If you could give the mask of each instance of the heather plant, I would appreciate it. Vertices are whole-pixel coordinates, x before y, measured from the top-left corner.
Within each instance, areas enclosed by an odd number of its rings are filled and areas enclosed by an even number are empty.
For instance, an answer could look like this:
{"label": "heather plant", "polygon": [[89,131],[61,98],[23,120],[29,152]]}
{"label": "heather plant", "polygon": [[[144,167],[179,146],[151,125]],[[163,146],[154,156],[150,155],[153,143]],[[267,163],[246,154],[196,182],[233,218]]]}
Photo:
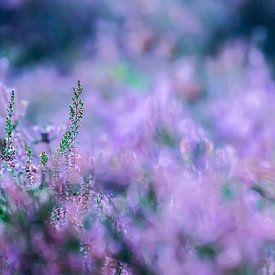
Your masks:
{"label": "heather plant", "polygon": [[[51,138],[46,139],[46,150],[36,138],[28,138],[30,130],[20,120],[16,129],[16,139],[25,141],[15,143],[14,150],[18,153],[14,163],[16,171],[10,173],[5,158],[0,158],[4,166],[0,180],[0,220],[1,224],[0,259],[0,271],[4,274],[208,274],[267,274],[273,269],[275,220],[274,215],[274,168],[272,162],[265,162],[261,159],[242,158],[240,151],[229,145],[222,146],[213,141],[203,127],[188,116],[172,93],[166,90],[157,90],[147,101],[144,109],[144,97],[130,100],[132,108],[120,109],[120,116],[110,115],[114,128],[110,128],[107,136],[99,134],[94,136],[93,148],[81,150],[82,144],[78,142],[83,113],[83,89],[79,81],[73,91],[72,103],[69,108],[69,124],[56,149]],[[12,92],[7,117],[3,122],[14,126],[14,96]],[[13,141],[15,128],[8,126],[5,135]],[[128,126],[126,118],[135,113],[135,120]],[[118,110],[116,105],[108,104],[109,110]],[[22,157],[18,146],[23,143]]]}
{"label": "heather plant", "polygon": [[14,91],[12,91],[11,94],[7,111],[5,126],[5,144],[1,158],[5,161],[6,166],[10,168],[14,168],[15,167],[16,153],[13,142],[13,133],[15,129],[15,123],[12,121],[14,112],[14,97],[15,99]]}
{"label": "heather plant", "polygon": [[[0,80],[6,74],[6,81],[16,87],[16,93],[0,84],[0,226],[0,274],[172,274],[233,275],[237,274],[266,275],[275,273],[275,187],[275,123],[275,83],[265,57],[270,55],[260,50],[270,43],[269,22],[262,22],[260,28],[251,27],[243,29],[241,10],[237,22],[231,20],[240,7],[255,7],[247,1],[232,0],[229,8],[228,1],[163,1],[159,0],[133,1],[69,1],[69,12],[60,14],[67,27],[69,22],[78,21],[71,32],[77,32],[80,17],[78,11],[87,5],[93,10],[102,5],[111,11],[106,22],[103,18],[93,28],[96,33],[81,50],[81,56],[71,55],[65,61],[66,66],[61,62],[64,44],[52,34],[53,28],[70,40],[64,28],[54,20],[61,10],[52,9],[54,2],[60,9],[64,1],[52,0],[40,5],[37,1],[6,1],[0,3],[4,21],[15,21],[15,25],[4,25],[0,33],[12,39],[16,46],[11,48],[2,43],[0,51],[7,57],[0,57]],[[58,45],[57,65],[51,62],[25,68],[15,74],[9,65],[29,59],[25,54],[26,49],[36,49],[27,52],[33,60],[45,56],[55,56],[54,45]],[[34,20],[43,24],[33,24],[30,17],[18,32],[13,27],[26,18],[8,15],[33,13],[32,8],[40,10]],[[72,82],[79,76],[84,80],[73,88],[68,110],[67,124],[63,125],[67,107],[64,102]],[[229,29],[241,27],[237,32],[249,34],[249,38],[232,36]],[[46,26],[52,42],[44,43],[41,27]],[[41,5],[47,9],[53,20],[45,20]],[[227,41],[231,37],[223,47],[219,42],[212,45],[211,40]],[[91,94],[82,87],[94,87]],[[257,9],[255,18],[263,18]],[[27,33],[21,40],[20,32]],[[77,46],[82,43],[77,37]],[[206,55],[210,51],[217,55]],[[77,9],[71,12],[75,4]],[[65,48],[73,44],[66,43]]]}

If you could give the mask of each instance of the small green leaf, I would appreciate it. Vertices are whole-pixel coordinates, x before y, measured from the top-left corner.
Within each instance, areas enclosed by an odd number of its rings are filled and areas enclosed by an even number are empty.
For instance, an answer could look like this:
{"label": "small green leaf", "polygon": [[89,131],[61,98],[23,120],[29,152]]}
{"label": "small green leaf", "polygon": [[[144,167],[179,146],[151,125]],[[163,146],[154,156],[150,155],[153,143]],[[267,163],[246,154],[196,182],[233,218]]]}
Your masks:
{"label": "small green leaf", "polygon": [[43,166],[46,166],[48,161],[48,157],[46,153],[44,152],[42,152],[40,156],[40,161]]}

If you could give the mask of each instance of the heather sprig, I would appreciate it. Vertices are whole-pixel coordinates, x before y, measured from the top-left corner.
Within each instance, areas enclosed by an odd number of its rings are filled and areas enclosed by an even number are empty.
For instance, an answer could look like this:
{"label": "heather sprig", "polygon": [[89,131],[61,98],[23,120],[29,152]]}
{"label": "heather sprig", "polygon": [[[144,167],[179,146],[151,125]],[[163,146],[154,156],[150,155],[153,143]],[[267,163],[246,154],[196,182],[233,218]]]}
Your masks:
{"label": "heather sprig", "polygon": [[5,128],[6,138],[10,138],[12,137],[12,133],[15,128],[15,124],[12,121],[12,117],[14,113],[14,104],[15,94],[12,90],[7,111],[6,122]]}
{"label": "heather sprig", "polygon": [[68,130],[67,130],[64,135],[60,143],[60,151],[61,153],[65,153],[66,151],[70,149],[71,143],[71,132]]}
{"label": "heather sprig", "polygon": [[79,133],[80,122],[83,116],[83,105],[84,105],[80,97],[83,91],[80,81],[78,81],[77,87],[73,89],[73,93],[72,102],[70,106],[69,107],[69,115],[70,125],[66,132],[65,133],[60,143],[60,152],[63,154],[67,151],[76,147],[76,140]]}
{"label": "heather sprig", "polygon": [[12,135],[15,128],[15,123],[13,123],[12,118],[14,114],[14,110],[15,94],[12,90],[11,94],[7,111],[6,119],[5,124],[5,146],[3,151],[3,155],[1,157],[6,163],[8,167],[13,168],[15,167],[16,152],[14,146],[12,138]]}
{"label": "heather sprig", "polygon": [[28,145],[26,145],[26,152],[29,160],[30,160],[31,162],[33,153],[31,147]]}
{"label": "heather sprig", "polygon": [[80,81],[78,81],[78,83],[77,88],[73,88],[74,96],[73,94],[72,101],[73,101],[71,105],[69,106],[69,110],[71,126],[70,125],[71,138],[72,142],[75,142],[79,132],[79,123],[83,116],[83,105],[84,105],[80,97],[83,91],[83,89],[80,83]]}
{"label": "heather sprig", "polygon": [[48,159],[48,155],[44,152],[42,152],[40,156],[40,161],[43,167],[45,167],[47,165]]}
{"label": "heather sprig", "polygon": [[25,171],[26,175],[29,180],[31,185],[33,185],[34,181],[34,175],[37,171],[35,167],[32,164],[32,157],[33,153],[31,147],[28,145],[26,145],[26,149],[27,159],[25,165]]}

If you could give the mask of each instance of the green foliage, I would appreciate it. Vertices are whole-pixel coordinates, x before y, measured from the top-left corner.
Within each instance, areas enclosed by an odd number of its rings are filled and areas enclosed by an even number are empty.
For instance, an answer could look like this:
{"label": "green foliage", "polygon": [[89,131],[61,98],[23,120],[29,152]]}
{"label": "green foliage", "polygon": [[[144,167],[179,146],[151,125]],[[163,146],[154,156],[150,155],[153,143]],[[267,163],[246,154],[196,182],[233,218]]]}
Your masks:
{"label": "green foliage", "polygon": [[83,105],[84,105],[80,97],[83,91],[83,89],[81,86],[80,81],[78,81],[78,83],[77,88],[73,88],[74,96],[73,94],[72,101],[73,101],[69,108],[70,118],[71,124],[70,129],[72,142],[74,142],[76,139],[79,132],[79,123],[83,116]]}
{"label": "green foliage", "polygon": [[78,237],[71,235],[73,236],[69,236],[69,237],[65,242],[61,248],[61,251],[64,253],[76,253],[80,252],[81,244],[79,238],[76,238]]}
{"label": "green foliage", "polygon": [[232,187],[231,188],[230,184],[225,184],[224,186],[223,184],[222,191],[223,196],[226,200],[230,201],[234,199],[234,191]]}
{"label": "green foliage", "polygon": [[60,143],[60,151],[61,153],[65,153],[66,151],[70,149],[71,141],[71,134],[69,130],[67,130],[64,135]]}
{"label": "green foliage", "polygon": [[150,84],[148,77],[143,73],[135,68],[132,64],[128,63],[120,63],[114,68],[112,72],[112,76],[116,79],[127,85],[136,89],[142,92],[144,92],[149,89],[148,88]]}
{"label": "green foliage", "polygon": [[12,137],[12,133],[15,128],[15,124],[13,124],[12,119],[12,117],[14,113],[14,101],[15,95],[13,90],[11,93],[11,95],[8,108],[7,111],[6,121],[5,130],[6,136],[7,138],[11,138]]}
{"label": "green foliage", "polygon": [[213,260],[216,256],[217,252],[215,248],[212,244],[203,244],[205,245],[198,246],[197,249],[197,253],[200,258],[203,259]]}
{"label": "green foliage", "polygon": [[32,150],[30,146],[28,145],[26,145],[26,149],[27,155],[29,160],[32,160]]}
{"label": "green foliage", "polygon": [[12,138],[12,134],[15,128],[15,123],[13,123],[12,119],[14,112],[14,104],[15,94],[12,90],[7,111],[5,126],[5,146],[1,158],[7,162],[8,167],[14,167],[15,165],[14,160],[15,162],[16,157],[16,153],[13,144]]}
{"label": "green foliage", "polygon": [[156,141],[169,147],[176,147],[179,142],[177,137],[172,135],[169,130],[164,127],[165,126],[159,125],[156,130],[155,137]]}
{"label": "green foliage", "polygon": [[40,161],[43,166],[46,166],[48,161],[48,155],[44,152],[42,152],[40,156]]}
{"label": "green foliage", "polygon": [[6,223],[10,221],[10,217],[8,211],[9,204],[8,201],[5,191],[2,189],[0,189],[0,223],[2,222]]}
{"label": "green foliage", "polygon": [[75,147],[76,140],[79,132],[80,122],[83,116],[83,105],[84,105],[80,97],[83,91],[83,89],[79,81],[78,80],[78,84],[76,88],[73,88],[73,93],[72,102],[70,106],[69,107],[69,115],[70,125],[66,132],[65,133],[60,143],[60,152],[63,154],[67,151]]}

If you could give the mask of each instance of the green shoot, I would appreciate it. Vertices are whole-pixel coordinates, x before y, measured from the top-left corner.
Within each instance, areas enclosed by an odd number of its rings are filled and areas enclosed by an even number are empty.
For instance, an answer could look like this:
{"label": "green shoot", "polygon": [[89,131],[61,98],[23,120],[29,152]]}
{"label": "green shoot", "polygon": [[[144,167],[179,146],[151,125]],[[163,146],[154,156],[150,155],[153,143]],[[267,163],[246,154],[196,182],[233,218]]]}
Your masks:
{"label": "green shoot", "polygon": [[12,119],[12,117],[14,113],[14,101],[15,95],[13,90],[11,93],[11,95],[8,108],[7,110],[6,123],[5,128],[6,138],[10,138],[12,137],[12,133],[15,128],[15,124],[13,124]]}
{"label": "green shoot", "polygon": [[79,81],[78,80],[78,84],[76,88],[73,88],[73,93],[72,102],[70,106],[69,107],[69,115],[70,125],[63,137],[60,143],[60,152],[63,154],[71,149],[75,148],[76,144],[76,140],[79,132],[80,122],[83,116],[83,105],[84,105],[80,97],[83,91],[83,89]]}
{"label": "green shoot", "polygon": [[27,155],[29,160],[32,160],[32,150],[30,146],[28,145],[26,145],[26,149]]}
{"label": "green shoot", "polygon": [[15,124],[12,122],[12,118],[14,113],[14,104],[15,94],[12,90],[11,95],[9,102],[9,105],[7,111],[6,121],[5,126],[5,145],[3,155],[0,157],[5,160],[8,166],[13,168],[15,167],[15,163],[14,162],[16,158],[16,153],[13,145],[12,136],[13,132],[15,128]]}
{"label": "green shoot", "polygon": [[48,160],[48,155],[44,152],[42,152],[40,156],[40,161],[43,167],[44,165],[44,168],[47,164]]}

